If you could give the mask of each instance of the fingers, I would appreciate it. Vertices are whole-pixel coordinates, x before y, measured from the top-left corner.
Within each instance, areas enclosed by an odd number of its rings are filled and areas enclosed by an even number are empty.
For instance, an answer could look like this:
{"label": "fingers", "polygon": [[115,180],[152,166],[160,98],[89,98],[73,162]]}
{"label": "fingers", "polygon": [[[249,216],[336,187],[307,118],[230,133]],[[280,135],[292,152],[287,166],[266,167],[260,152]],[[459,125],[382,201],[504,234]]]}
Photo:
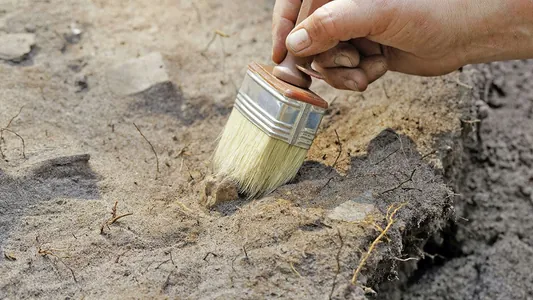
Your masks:
{"label": "fingers", "polygon": [[350,43],[356,47],[361,55],[365,56],[369,56],[382,54],[381,46],[377,43],[365,38],[358,38],[350,41]]}
{"label": "fingers", "polygon": [[364,58],[361,62],[358,67],[364,71],[367,76],[368,82],[369,84],[375,81],[381,77],[386,73],[388,69],[386,59],[383,55],[375,55],[373,56],[369,56]]}
{"label": "fingers", "polygon": [[319,8],[310,16],[292,30],[286,41],[287,48],[297,56],[308,56],[318,54],[334,47],[341,41],[346,41],[355,38],[366,37],[371,33],[374,25],[370,17],[375,15],[370,13],[372,1],[335,0],[330,2]]}
{"label": "fingers", "polygon": [[352,90],[361,92],[366,90],[369,84],[373,82],[385,74],[387,70],[387,66],[385,57],[381,55],[375,55],[362,58],[357,66],[353,68],[341,67],[332,67],[328,68],[315,61],[315,68],[323,75],[326,82],[335,88],[339,89]]}
{"label": "fingers", "polygon": [[341,43],[333,48],[316,56],[314,60],[315,63],[320,65],[323,68],[328,68],[343,67],[352,68],[357,66],[360,61],[360,57],[358,49],[352,45],[348,43]]}
{"label": "fingers", "polygon": [[369,83],[366,75],[362,69],[358,68],[333,68],[323,69],[317,66],[317,70],[324,76],[324,79],[328,84],[337,89],[359,91],[365,91]]}
{"label": "fingers", "polygon": [[408,74],[423,76],[438,76],[450,73],[464,65],[457,61],[447,61],[440,59],[430,60],[422,58],[414,54],[390,47],[384,45],[383,50],[383,54],[387,59],[387,65],[390,70]]}
{"label": "fingers", "polygon": [[288,35],[294,27],[296,22],[301,5],[301,0],[276,0],[274,8],[272,24],[272,37],[273,41],[272,60],[277,64],[281,63],[286,56],[287,50],[285,42]]}

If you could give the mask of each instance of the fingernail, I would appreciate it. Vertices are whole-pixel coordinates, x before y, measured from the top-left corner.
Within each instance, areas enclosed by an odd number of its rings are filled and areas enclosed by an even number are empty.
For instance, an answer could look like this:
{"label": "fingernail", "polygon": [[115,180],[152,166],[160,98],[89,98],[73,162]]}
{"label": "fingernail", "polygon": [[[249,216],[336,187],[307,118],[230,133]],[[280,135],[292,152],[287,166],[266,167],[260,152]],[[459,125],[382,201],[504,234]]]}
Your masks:
{"label": "fingernail", "polygon": [[307,32],[305,29],[300,29],[293,33],[288,36],[287,41],[287,46],[290,47],[293,52],[299,52],[305,49],[311,45],[311,41]]}
{"label": "fingernail", "polygon": [[354,67],[350,59],[350,58],[345,55],[340,54],[335,58],[334,63],[339,66],[346,67]]}
{"label": "fingernail", "polygon": [[351,90],[358,91],[359,91],[359,90],[358,86],[356,82],[352,80],[348,80],[344,82],[344,83],[346,87],[347,88]]}

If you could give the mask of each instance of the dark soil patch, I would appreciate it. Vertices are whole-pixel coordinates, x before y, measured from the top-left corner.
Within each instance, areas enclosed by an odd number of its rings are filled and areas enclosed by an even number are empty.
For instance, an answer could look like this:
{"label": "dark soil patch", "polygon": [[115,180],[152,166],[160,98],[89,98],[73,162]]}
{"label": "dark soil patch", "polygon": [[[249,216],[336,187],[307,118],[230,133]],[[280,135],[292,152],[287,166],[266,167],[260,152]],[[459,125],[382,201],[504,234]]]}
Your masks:
{"label": "dark soil patch", "polygon": [[474,96],[483,101],[490,107],[489,112],[475,127],[476,131],[464,140],[465,152],[462,164],[458,166],[464,175],[449,179],[457,185],[459,195],[456,199],[457,218],[449,225],[449,230],[442,233],[440,241],[427,244],[425,250],[432,253],[437,258],[423,260],[412,277],[393,288],[380,295],[384,299],[531,299],[533,295],[533,276],[531,272],[533,265],[533,239],[530,234],[533,230],[533,116],[533,70],[533,61],[516,61],[465,68],[473,74],[472,79],[475,85]]}

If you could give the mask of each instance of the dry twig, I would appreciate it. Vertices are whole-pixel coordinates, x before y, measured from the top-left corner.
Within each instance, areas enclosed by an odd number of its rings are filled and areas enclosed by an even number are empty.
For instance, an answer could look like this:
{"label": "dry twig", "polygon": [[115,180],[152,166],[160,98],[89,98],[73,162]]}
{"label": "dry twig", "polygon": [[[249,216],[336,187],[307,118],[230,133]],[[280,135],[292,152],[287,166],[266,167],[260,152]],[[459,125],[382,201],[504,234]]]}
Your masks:
{"label": "dry twig", "polygon": [[188,207],[183,203],[179,201],[176,201],[177,204],[185,211],[191,213],[193,212],[192,209],[191,209]]}
{"label": "dry twig", "polygon": [[409,257],[404,259],[396,257],[393,257],[393,259],[398,261],[405,262],[413,260],[419,260],[419,258],[415,257]]}
{"label": "dry twig", "polygon": [[384,80],[382,80],[382,88],[387,99],[390,99],[389,93]]}
{"label": "dry twig", "polygon": [[337,282],[338,274],[339,276],[341,266],[340,265],[340,256],[344,243],[342,236],[339,229],[337,229],[338,236],[340,241],[340,245],[336,255],[336,272],[334,276],[331,290],[329,295],[329,299],[333,299],[332,298]]}
{"label": "dry twig", "polygon": [[[342,144],[339,137],[337,130],[335,129],[334,131],[336,136],[337,142],[337,143],[339,146],[338,153],[334,162],[331,166],[331,169],[326,176],[327,177],[334,171],[340,157],[342,153]],[[327,181],[322,187],[318,189],[318,193],[320,192],[329,185],[329,183],[333,180],[334,176],[332,177],[330,177]]]}
{"label": "dry twig", "polygon": [[62,249],[57,249],[47,248],[43,249],[41,244],[38,249],[38,254],[39,254],[44,257],[49,256],[55,257],[58,261],[62,263],[70,272],[73,278],[74,282],[78,282],[74,272],[72,268],[65,263],[62,259],[62,258],[55,254],[56,251],[62,251]]}
{"label": "dry twig", "polygon": [[400,150],[400,147],[398,147],[398,148],[389,154],[387,155],[383,158],[374,164],[375,165],[377,165],[389,158],[389,157],[393,155]]}
{"label": "dry twig", "polygon": [[115,260],[115,263],[119,263],[120,262],[120,258],[124,256],[125,254],[131,250],[132,249],[129,249],[125,251],[118,255]]}
{"label": "dry twig", "polygon": [[438,150],[434,150],[430,152],[421,156],[421,159],[425,159],[425,158],[430,156],[434,154],[437,154],[438,152]]}
{"label": "dry twig", "polygon": [[412,182],[414,174],[415,174],[416,170],[417,169],[414,169],[411,174],[409,178],[405,180],[400,183],[395,187],[384,191],[379,194],[382,195],[386,193],[391,192],[400,188],[405,184],[409,182]]}
{"label": "dry twig", "polygon": [[127,216],[133,215],[133,213],[127,213],[122,215],[118,215],[117,217],[117,210],[118,200],[116,200],[111,213],[112,217],[107,220],[102,224],[100,229],[100,233],[103,234],[106,227],[109,229],[111,228],[109,226],[113,224],[120,219]]}
{"label": "dry twig", "polygon": [[137,130],[140,134],[150,146],[153,153],[154,153],[156,160],[156,172],[157,170],[156,176],[156,180],[157,178],[157,174],[161,173],[160,172],[159,163],[159,159],[156,151],[153,145],[142,132],[138,126],[134,123],[133,124]]}
{"label": "dry twig", "polygon": [[21,140],[22,146],[22,154],[23,158],[26,158],[25,151],[25,141],[23,137],[21,135],[14,131],[10,129],[9,128],[14,120],[20,115],[24,107],[23,105],[19,110],[17,114],[11,118],[5,127],[1,128],[0,129],[0,156],[3,160],[5,157],[5,155],[2,148],[2,143],[5,141],[3,136],[4,132],[8,132],[16,136]]}
{"label": "dry twig", "polygon": [[7,260],[11,261],[15,261],[18,259],[12,254],[4,251],[4,256]]}
{"label": "dry twig", "polygon": [[207,52],[212,44],[218,36],[219,36],[223,38],[228,38],[231,36],[225,33],[218,29],[214,31],[214,35],[213,36],[204,49],[201,53],[203,56]]}
{"label": "dry twig", "polygon": [[295,268],[293,262],[290,262],[290,265],[291,269],[298,277],[302,278],[302,276]]}
{"label": "dry twig", "polygon": [[455,79],[454,82],[459,85],[468,89],[472,90],[473,88],[472,86],[462,82],[458,79]]}
{"label": "dry twig", "polygon": [[204,256],[203,260],[206,261],[208,260],[206,259],[210,256],[208,255],[212,255],[214,257],[218,257],[218,255],[212,252],[206,252],[208,253]]}
{"label": "dry twig", "polygon": [[336,136],[337,142],[339,146],[339,148],[337,156],[334,162],[331,167],[332,168],[328,174],[328,176],[332,173],[335,168],[342,153],[342,144],[339,137],[337,130],[335,129],[334,131]]}

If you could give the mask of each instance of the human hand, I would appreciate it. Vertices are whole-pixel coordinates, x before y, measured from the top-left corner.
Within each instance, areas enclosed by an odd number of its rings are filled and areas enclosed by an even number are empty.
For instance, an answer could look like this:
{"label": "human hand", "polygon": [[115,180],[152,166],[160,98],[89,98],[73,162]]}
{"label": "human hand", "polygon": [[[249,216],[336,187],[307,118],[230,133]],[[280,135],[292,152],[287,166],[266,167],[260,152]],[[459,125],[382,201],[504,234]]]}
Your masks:
{"label": "human hand", "polygon": [[531,43],[531,25],[524,30],[517,23],[532,24],[531,2],[526,0],[509,1],[493,0],[486,0],[480,3],[476,0],[378,0],[374,1],[356,0],[335,0],[321,7],[305,20],[294,28],[294,24],[298,16],[301,0],[276,0],[273,18],[273,61],[278,64],[284,59],[288,48],[295,56],[305,56],[316,55],[313,66],[325,77],[325,81],[336,88],[363,91],[367,88],[368,84],[376,80],[390,70],[410,74],[429,76],[442,75],[450,72],[466,64],[490,61],[500,59],[532,57],[532,48],[517,44],[520,37],[524,38],[529,47]]}

